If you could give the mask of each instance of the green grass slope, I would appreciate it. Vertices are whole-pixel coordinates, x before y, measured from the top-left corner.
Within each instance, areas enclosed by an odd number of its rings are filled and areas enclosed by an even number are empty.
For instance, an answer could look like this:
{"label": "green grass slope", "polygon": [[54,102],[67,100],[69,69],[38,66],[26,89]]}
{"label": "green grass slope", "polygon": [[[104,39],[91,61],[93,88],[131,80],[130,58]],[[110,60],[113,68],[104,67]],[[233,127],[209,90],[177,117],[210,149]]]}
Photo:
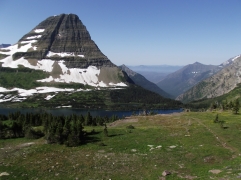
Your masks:
{"label": "green grass slope", "polygon": [[[143,116],[136,116],[108,124],[108,137],[104,136],[103,127],[85,127],[84,129],[88,132],[95,128],[95,132],[91,135],[88,143],[78,147],[68,148],[63,145],[51,144],[53,145],[45,144],[45,139],[32,140],[22,138],[18,139],[0,140],[0,173],[5,172],[10,175],[1,176],[1,179],[55,179],[111,179],[120,180],[124,179],[128,180],[139,179],[163,179],[162,172],[166,170],[172,173],[164,179],[238,179],[240,176],[240,150],[241,148],[240,135],[241,126],[240,115],[234,115],[227,112],[219,113],[220,120],[225,120],[226,129],[220,128],[219,124],[213,123],[216,113],[185,113],[169,115]],[[125,127],[131,125],[136,128],[130,130]]]}

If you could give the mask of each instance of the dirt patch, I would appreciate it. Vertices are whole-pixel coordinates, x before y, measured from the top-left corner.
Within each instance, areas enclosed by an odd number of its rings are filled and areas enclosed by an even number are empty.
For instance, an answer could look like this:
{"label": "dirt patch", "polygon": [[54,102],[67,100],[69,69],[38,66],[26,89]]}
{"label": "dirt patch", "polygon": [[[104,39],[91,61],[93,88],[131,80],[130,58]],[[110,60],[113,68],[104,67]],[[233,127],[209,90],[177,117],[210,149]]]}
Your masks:
{"label": "dirt patch", "polygon": [[32,144],[36,144],[34,142],[30,142],[28,143],[24,143],[17,146],[19,148],[28,147],[34,145]]}
{"label": "dirt patch", "polygon": [[209,170],[209,172],[214,174],[218,174],[223,171],[216,169],[214,170]]}
{"label": "dirt patch", "polygon": [[134,122],[138,122],[138,119],[129,117],[123,120],[118,120],[113,122],[108,125],[110,127],[114,127],[124,124]]}
{"label": "dirt patch", "polygon": [[34,59],[28,59],[28,62],[33,66],[37,66],[38,60]]}
{"label": "dirt patch", "polygon": [[100,73],[98,79],[99,81],[103,81],[106,84],[113,83],[115,84],[120,82],[119,73],[119,69],[116,67],[103,67],[100,69]]}
{"label": "dirt patch", "polygon": [[63,74],[62,70],[57,61],[56,60],[53,64],[53,69],[51,73],[52,77],[55,78],[60,78],[60,74]]}

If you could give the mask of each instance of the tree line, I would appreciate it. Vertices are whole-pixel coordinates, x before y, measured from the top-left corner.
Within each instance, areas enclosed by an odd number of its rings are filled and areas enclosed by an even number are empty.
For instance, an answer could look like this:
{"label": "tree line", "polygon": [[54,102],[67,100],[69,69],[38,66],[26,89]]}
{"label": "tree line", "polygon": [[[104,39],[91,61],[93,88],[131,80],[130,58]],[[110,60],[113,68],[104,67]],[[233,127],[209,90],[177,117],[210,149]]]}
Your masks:
{"label": "tree line", "polygon": [[223,110],[232,110],[234,114],[237,114],[239,111],[240,106],[239,99],[237,99],[233,101],[231,100],[228,102],[227,100],[223,100],[220,104],[217,102],[212,102],[210,106],[211,111],[213,109],[221,108]]}
{"label": "tree line", "polygon": [[59,116],[55,116],[49,113],[28,113],[24,114],[19,112],[14,112],[7,115],[8,116],[0,114],[0,139],[16,138],[23,137],[36,139],[37,138],[44,137],[50,145],[52,143],[64,144],[67,146],[77,146],[83,144],[87,140],[88,133],[84,131],[84,126],[105,126],[106,128],[106,123],[115,121],[119,118],[114,115],[111,117],[103,116],[105,117],[98,116],[94,117],[88,112],[86,116],[73,114],[68,116],[61,115]]}

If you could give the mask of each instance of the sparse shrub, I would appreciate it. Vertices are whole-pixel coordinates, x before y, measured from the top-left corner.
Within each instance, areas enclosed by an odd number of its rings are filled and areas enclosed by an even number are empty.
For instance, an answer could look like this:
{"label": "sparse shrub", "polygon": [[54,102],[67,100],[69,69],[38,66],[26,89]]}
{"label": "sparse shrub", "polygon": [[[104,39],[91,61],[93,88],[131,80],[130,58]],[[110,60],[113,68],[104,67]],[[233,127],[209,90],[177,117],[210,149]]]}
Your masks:
{"label": "sparse shrub", "polygon": [[225,121],[219,121],[220,125],[221,128],[224,129],[225,129],[224,125]]}
{"label": "sparse shrub", "polygon": [[130,129],[134,129],[136,128],[132,125],[129,125],[125,128]]}
{"label": "sparse shrub", "polygon": [[220,122],[219,121],[218,114],[217,114],[213,122],[216,123]]}
{"label": "sparse shrub", "polygon": [[105,127],[103,131],[105,136],[108,137],[108,132],[106,124],[104,125]]}
{"label": "sparse shrub", "polygon": [[39,129],[35,130],[31,127],[27,128],[29,129],[26,129],[25,133],[25,137],[31,139],[36,139],[40,138],[44,136],[44,133],[40,130]]}
{"label": "sparse shrub", "polygon": [[107,145],[102,142],[101,142],[97,145],[101,146],[105,146]]}

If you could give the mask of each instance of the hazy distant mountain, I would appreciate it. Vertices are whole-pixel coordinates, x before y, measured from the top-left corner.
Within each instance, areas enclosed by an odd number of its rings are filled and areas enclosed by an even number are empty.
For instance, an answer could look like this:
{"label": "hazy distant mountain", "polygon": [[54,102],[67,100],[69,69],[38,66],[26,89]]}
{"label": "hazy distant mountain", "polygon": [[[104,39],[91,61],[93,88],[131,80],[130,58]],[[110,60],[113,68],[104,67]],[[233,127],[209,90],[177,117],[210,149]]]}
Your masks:
{"label": "hazy distant mountain", "polygon": [[180,66],[162,65],[140,65],[138,66],[127,66],[127,67],[136,72],[142,75],[148,80],[154,83],[157,83],[161,81],[164,77],[173,72],[177,71],[177,70],[182,68],[184,66]]}
{"label": "hazy distant mountain", "polygon": [[173,97],[164,91],[155,84],[149,81],[143,76],[133,71],[126,66],[124,65],[118,67],[122,68],[120,69],[126,72],[127,74],[131,79],[136,84],[144,88],[145,89],[152,91],[159,94],[160,95],[164,97],[170,98],[174,98]]}
{"label": "hazy distant mountain", "polygon": [[0,48],[5,48],[11,46],[11,44],[0,44]]}
{"label": "hazy distant mountain", "polygon": [[196,62],[194,64],[190,64],[186,66],[185,66],[177,71],[166,76],[163,80],[156,84],[159,86],[159,87],[168,93],[176,97],[181,94],[183,93],[204,79],[212,75],[221,69],[221,67],[213,65],[204,65],[200,63]]}
{"label": "hazy distant mountain", "polygon": [[241,55],[239,55],[226,61],[218,67],[223,68],[220,71],[204,80],[200,82],[196,85],[186,92],[178,96],[177,99],[182,101],[184,102],[188,102],[205,98],[212,98],[220,96],[225,94],[236,88],[239,83],[241,83],[241,70],[240,72],[241,66]]}

